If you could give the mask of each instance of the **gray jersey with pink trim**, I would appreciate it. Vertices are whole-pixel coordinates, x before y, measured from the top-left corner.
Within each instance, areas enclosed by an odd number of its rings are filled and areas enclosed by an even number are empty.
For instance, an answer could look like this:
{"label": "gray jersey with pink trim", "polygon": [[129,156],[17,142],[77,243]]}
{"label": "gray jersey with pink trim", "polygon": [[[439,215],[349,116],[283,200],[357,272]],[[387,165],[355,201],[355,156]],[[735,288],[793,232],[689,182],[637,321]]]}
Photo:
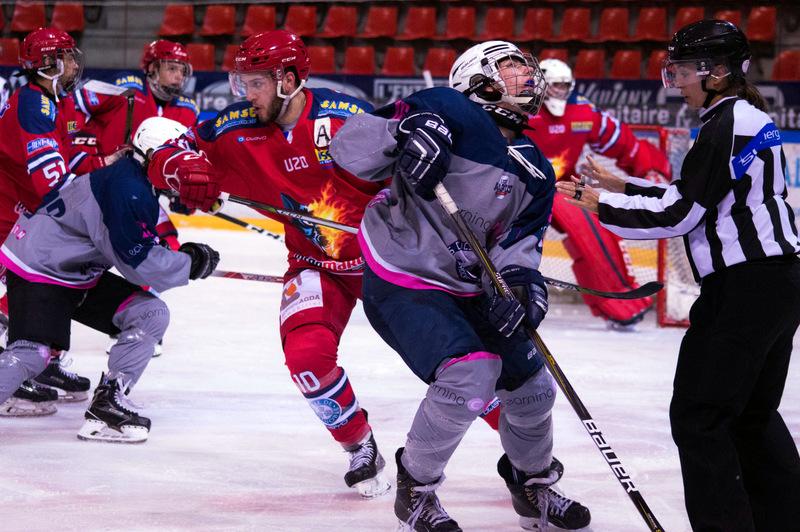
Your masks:
{"label": "gray jersey with pink trim", "polygon": [[152,286],[158,292],[174,287],[188,284],[191,259],[187,254],[170,250],[160,245],[155,228],[159,214],[158,201],[141,165],[130,159],[124,158],[112,165],[79,177],[71,176],[47,194],[36,213],[22,213],[0,249],[0,261],[11,271],[29,281],[47,283],[77,288],[93,287],[103,272],[114,266],[130,283]]}
{"label": "gray jersey with pink trim", "polygon": [[[444,120],[452,136],[451,164],[443,183],[459,207],[462,215],[499,269],[512,264],[538,270],[541,259],[543,236],[551,216],[555,178],[551,163],[528,138],[520,136],[509,144],[486,111],[459,92],[448,88],[426,89],[377,111],[351,116],[332,140],[331,153],[338,165],[364,180],[376,181],[390,177],[401,146],[396,139],[399,121],[410,113],[422,111],[435,113]],[[482,281],[478,261],[468,244],[460,239],[452,221],[436,201],[429,202],[416,195],[408,184],[399,177],[394,179],[390,189],[380,192],[366,210],[359,235],[362,251],[371,269],[384,280],[410,288],[437,288],[463,295],[479,294],[488,283]]]}

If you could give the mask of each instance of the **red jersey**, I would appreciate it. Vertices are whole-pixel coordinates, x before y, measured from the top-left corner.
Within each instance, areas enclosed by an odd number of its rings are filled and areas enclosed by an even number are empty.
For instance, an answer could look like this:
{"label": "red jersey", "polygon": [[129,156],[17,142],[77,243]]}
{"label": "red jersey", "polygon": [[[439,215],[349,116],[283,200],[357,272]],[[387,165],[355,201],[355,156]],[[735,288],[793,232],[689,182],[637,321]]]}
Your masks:
{"label": "red jersey", "polygon": [[[273,123],[265,124],[258,122],[255,111],[248,102],[234,103],[215,117],[192,129],[174,145],[157,151],[150,165],[151,172],[162,172],[164,162],[182,147],[204,152],[221,176],[220,184],[223,191],[275,206],[308,213],[314,216],[354,226],[359,224],[367,204],[384,185],[360,180],[336,165],[328,151],[329,142],[349,115],[373,110],[369,103],[328,89],[304,89],[306,104],[296,124],[286,132]],[[303,268],[322,269],[338,273],[361,272],[364,263],[355,235],[305,222],[271,216],[284,224],[290,269]]]}
{"label": "red jersey", "polygon": [[44,196],[71,173],[81,174],[104,165],[99,157],[88,156],[72,147],[71,136],[78,132],[80,120],[70,97],[60,98],[58,103],[41,88],[34,84],[27,84],[15,92],[0,111],[0,203],[0,237],[5,238],[22,210],[35,211]]}
{"label": "red jersey", "polygon": [[567,179],[576,172],[575,167],[586,144],[596,153],[616,160],[616,165],[629,174],[638,177],[645,177],[650,170],[654,170],[669,178],[672,172],[666,156],[657,147],[645,140],[638,139],[628,126],[609,114],[597,108],[587,99],[581,95],[573,94],[568,100],[564,115],[560,117],[554,116],[544,105],[538,114],[530,118],[528,122],[532,129],[524,131],[546,155],[553,165],[557,180]]}
{"label": "red jersey", "polygon": [[[78,107],[88,118],[82,133],[90,137],[95,137],[98,153],[105,155],[110,154],[119,146],[130,141],[130,139],[123,139],[127,116],[127,98],[123,96],[101,94],[84,89],[75,92],[75,99]],[[199,111],[194,99],[180,96],[161,105],[152,94],[141,75],[129,74],[120,76],[114,81],[117,86],[134,89],[134,99],[131,134],[136,131],[141,122],[150,117],[161,116],[174,120],[188,127],[196,124]]]}

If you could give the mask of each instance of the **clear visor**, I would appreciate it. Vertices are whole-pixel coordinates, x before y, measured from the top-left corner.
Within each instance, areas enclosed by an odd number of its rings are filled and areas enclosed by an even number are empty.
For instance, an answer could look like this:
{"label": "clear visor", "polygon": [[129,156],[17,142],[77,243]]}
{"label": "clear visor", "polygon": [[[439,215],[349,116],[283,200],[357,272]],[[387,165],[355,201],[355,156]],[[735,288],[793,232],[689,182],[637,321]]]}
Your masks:
{"label": "clear visor", "polygon": [[191,65],[185,62],[168,60],[160,62],[159,67],[162,73],[169,74],[173,76],[182,75],[182,87],[184,87],[192,75],[193,71]]}
{"label": "clear visor", "polygon": [[664,61],[662,68],[662,83],[665,88],[681,88],[700,82],[705,78],[711,74],[711,69],[713,64],[710,59],[674,61],[668,59]]}
{"label": "clear visor", "polygon": [[258,92],[265,90],[271,82],[279,78],[276,72],[272,71],[261,71],[257,72],[229,72],[229,81],[232,94],[237,97],[245,97],[249,91]]}
{"label": "clear visor", "polygon": [[497,60],[497,75],[492,77],[499,83],[504,93],[503,100],[518,105],[524,112],[534,114],[538,111],[547,92],[547,83],[535,57],[528,53],[518,55],[508,56]]}
{"label": "clear visor", "polygon": [[75,48],[61,50],[54,56],[50,56],[45,60],[49,65],[38,69],[38,74],[45,78],[53,81],[54,87],[57,83],[58,89],[70,93],[81,79],[84,67],[84,56],[80,49]]}

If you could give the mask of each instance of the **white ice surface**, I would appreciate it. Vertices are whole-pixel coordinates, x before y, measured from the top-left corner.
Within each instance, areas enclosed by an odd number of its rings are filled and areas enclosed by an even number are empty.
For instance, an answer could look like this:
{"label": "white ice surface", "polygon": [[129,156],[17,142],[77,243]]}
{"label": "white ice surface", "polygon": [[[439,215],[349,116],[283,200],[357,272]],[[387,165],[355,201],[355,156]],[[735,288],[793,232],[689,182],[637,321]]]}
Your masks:
{"label": "white ice surface", "polygon": [[[280,287],[276,284],[210,278],[164,294],[173,315],[162,358],[154,359],[131,397],[154,422],[149,441],[138,446],[77,441],[76,436],[86,404],[61,405],[55,416],[29,419],[0,418],[0,531],[55,530],[394,531],[393,492],[373,501],[363,501],[343,484],[346,458],[295,388],[283,363],[277,324]],[[681,330],[655,328],[652,317],[635,334],[610,332],[581,306],[554,307],[541,329],[542,336],[667,532],[687,531],[677,453],[669,434],[668,407]],[[392,481],[395,475],[394,450],[401,445],[425,388],[371,329],[359,305],[342,340],[340,356],[363,407],[367,408]],[[468,531],[520,531],[506,489],[495,468],[502,451],[496,434],[478,419],[446,468],[447,479],[439,493],[446,509]],[[609,532],[648,530],[562,395],[555,406],[555,452],[567,469],[559,487],[591,508],[593,531]],[[280,245],[253,233],[184,229],[181,239],[207,241],[222,251],[222,269],[282,274],[285,253]],[[96,382],[105,367],[107,337],[76,324],[72,340],[73,369]],[[800,375],[796,353],[781,409],[796,442],[800,433]]]}

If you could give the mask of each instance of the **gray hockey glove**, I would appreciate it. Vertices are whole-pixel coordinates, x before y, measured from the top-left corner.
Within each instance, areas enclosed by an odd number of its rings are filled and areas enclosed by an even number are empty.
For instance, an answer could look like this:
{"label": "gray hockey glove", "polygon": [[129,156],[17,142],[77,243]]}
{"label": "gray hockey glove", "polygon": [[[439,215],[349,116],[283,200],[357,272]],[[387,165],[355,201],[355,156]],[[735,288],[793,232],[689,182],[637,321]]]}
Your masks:
{"label": "gray hockey glove", "polygon": [[548,309],[548,293],[541,273],[537,270],[514,265],[510,265],[502,269],[500,274],[515,294],[517,300],[510,300],[505,298],[494,289],[490,299],[488,318],[491,323],[502,335],[510,337],[524,319],[527,319],[529,325],[534,329],[538,328],[545,316]]}
{"label": "gray hockey glove", "polygon": [[199,243],[188,242],[181,245],[178,251],[188,254],[191,258],[191,262],[189,278],[193,280],[200,279],[204,279],[213,273],[219,261],[219,253],[209,246],[205,244]]}
{"label": "gray hockey glove", "polygon": [[452,138],[449,130],[440,116],[430,112],[419,112],[407,116],[398,126],[398,143],[403,145],[398,160],[398,169],[400,176],[404,179],[414,188],[414,192],[427,201],[431,201],[435,198],[434,189],[439,182],[446,176],[450,163],[450,154],[452,146]]}

